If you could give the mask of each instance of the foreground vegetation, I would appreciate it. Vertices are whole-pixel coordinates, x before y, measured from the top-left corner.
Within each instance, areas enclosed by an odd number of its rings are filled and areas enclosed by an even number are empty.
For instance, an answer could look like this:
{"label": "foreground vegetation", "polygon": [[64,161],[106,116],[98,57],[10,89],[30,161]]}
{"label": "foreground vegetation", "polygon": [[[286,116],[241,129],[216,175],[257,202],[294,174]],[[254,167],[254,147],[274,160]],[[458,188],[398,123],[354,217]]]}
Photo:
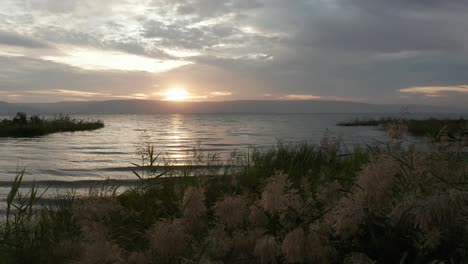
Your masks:
{"label": "foreground vegetation", "polygon": [[428,136],[434,137],[441,133],[445,133],[452,137],[456,137],[455,133],[468,133],[468,121],[462,118],[458,119],[439,119],[435,118],[423,119],[409,119],[405,120],[394,118],[382,118],[380,119],[357,119],[350,121],[346,122],[342,122],[337,125],[342,126],[380,126],[385,127],[400,123],[403,123],[407,128],[409,133],[414,136]]}
{"label": "foreground vegetation", "polygon": [[73,119],[68,116],[60,116],[53,119],[45,119],[38,116],[32,116],[28,117],[25,113],[19,113],[13,118],[0,121],[0,137],[29,137],[40,136],[60,132],[71,132],[93,130],[99,129],[104,127],[104,123],[101,121],[86,121]]}
{"label": "foreground vegetation", "polygon": [[150,145],[141,149],[142,163],[133,171],[142,183],[119,194],[113,186],[104,186],[90,190],[90,197],[63,197],[44,207],[34,209],[41,195],[34,186],[26,196],[19,193],[23,172],[19,173],[8,197],[6,220],[0,230],[0,259],[6,263],[464,263],[468,261],[468,158],[454,141],[434,141],[426,152],[417,152],[414,148],[404,149],[401,144],[402,134],[395,130],[390,132],[391,142],[386,146],[346,151],[333,139],[326,137],[318,147],[306,144],[290,145],[279,144],[274,148],[262,151],[252,150],[245,153],[234,153],[229,161],[222,163],[217,155],[194,151],[193,162],[182,169],[165,169],[170,160],[161,160]]}

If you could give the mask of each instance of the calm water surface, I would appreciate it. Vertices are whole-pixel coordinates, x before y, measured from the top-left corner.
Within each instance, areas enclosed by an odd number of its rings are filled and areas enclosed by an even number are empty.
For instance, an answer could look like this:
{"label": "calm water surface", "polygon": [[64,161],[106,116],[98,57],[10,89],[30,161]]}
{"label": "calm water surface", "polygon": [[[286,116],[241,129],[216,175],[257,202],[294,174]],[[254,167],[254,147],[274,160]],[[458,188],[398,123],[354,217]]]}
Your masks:
{"label": "calm water surface", "polygon": [[204,114],[182,115],[178,114],[162,115],[93,115],[77,117],[84,119],[102,119],[105,123],[105,128],[97,131],[53,134],[35,138],[0,138],[0,199],[4,196],[11,181],[14,177],[17,167],[26,169],[26,181],[34,180],[47,184],[51,181],[68,183],[88,180],[119,179],[133,179],[134,177],[130,170],[132,162],[139,163],[139,158],[136,154],[136,146],[143,141],[142,134],[145,130],[156,150],[177,159],[179,164],[183,164],[190,155],[190,150],[199,145],[202,151],[217,152],[226,158],[233,150],[243,150],[250,146],[263,147],[273,146],[278,139],[288,142],[305,141],[318,144],[326,132],[340,138],[348,147],[357,144],[374,144],[376,140],[386,139],[384,132],[371,127],[337,127],[336,123],[353,119],[358,117],[367,118],[376,116],[337,114],[277,114],[263,115],[241,114]]}

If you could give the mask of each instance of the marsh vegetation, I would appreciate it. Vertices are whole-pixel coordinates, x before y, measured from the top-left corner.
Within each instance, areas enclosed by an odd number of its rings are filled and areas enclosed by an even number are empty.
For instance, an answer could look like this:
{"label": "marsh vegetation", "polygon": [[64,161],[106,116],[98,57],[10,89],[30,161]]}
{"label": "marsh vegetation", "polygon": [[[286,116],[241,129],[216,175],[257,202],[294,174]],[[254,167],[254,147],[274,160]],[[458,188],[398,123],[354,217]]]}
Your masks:
{"label": "marsh vegetation", "polygon": [[192,161],[181,169],[169,166],[172,162],[156,154],[152,146],[143,144],[139,150],[142,162],[135,166],[134,173],[141,183],[119,194],[114,185],[94,189],[87,197],[68,195],[40,207],[36,206],[41,195],[34,187],[24,196],[18,190],[21,185],[23,172],[19,172],[8,198],[6,220],[0,230],[0,259],[6,263],[464,263],[468,260],[468,157],[454,140],[431,140],[427,151],[422,152],[401,143],[406,129],[399,125],[389,131],[390,141],[385,145],[347,150],[337,139],[325,137],[319,146],[304,143],[291,145],[279,143],[275,147],[265,150],[252,149],[242,153],[234,153],[229,161],[221,161],[218,155],[194,151]]}
{"label": "marsh vegetation", "polygon": [[17,113],[17,115],[10,119],[4,119],[0,121],[0,137],[28,137],[41,136],[53,133],[62,132],[70,132],[94,130],[99,129],[104,127],[104,123],[101,121],[87,121],[74,119],[67,115],[62,115],[50,119],[42,118],[36,115],[28,117],[25,113]]}
{"label": "marsh vegetation", "polygon": [[389,118],[382,118],[380,119],[355,119],[350,121],[338,123],[338,126],[379,126],[385,128],[385,127],[400,123],[404,123],[404,124],[408,131],[408,133],[414,136],[436,136],[441,133],[445,133],[450,136],[455,137],[455,133],[468,133],[468,121],[462,118],[456,119],[440,119],[436,118],[420,119],[411,119]]}

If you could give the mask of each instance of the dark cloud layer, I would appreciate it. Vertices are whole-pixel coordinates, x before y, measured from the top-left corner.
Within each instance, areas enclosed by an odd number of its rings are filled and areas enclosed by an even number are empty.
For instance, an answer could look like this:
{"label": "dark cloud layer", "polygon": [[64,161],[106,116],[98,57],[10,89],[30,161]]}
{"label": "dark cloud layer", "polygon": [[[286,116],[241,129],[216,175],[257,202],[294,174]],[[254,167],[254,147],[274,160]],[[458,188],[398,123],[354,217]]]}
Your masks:
{"label": "dark cloud layer", "polygon": [[[148,73],[107,70],[92,71],[60,63],[45,62],[41,53],[29,52],[23,57],[5,57],[0,60],[0,91],[68,88],[110,94],[150,93],[151,89],[163,89],[175,84],[182,84],[196,92],[228,90],[233,94],[227,99],[237,99],[283,97],[289,94],[340,98],[382,103],[417,102],[423,103],[464,105],[468,99],[468,92],[458,89],[453,93],[428,94],[418,93],[401,93],[400,89],[424,86],[450,87],[468,84],[468,20],[465,15],[468,10],[468,2],[463,0],[444,1],[436,0],[300,0],[294,1],[272,0],[132,0],[102,1],[6,0],[4,7],[0,8],[0,45],[30,49],[49,48],[47,56],[61,56],[75,47],[132,54],[151,59],[189,61],[193,63],[167,72]],[[127,84],[126,79],[132,80],[133,85]]]}
{"label": "dark cloud layer", "polygon": [[13,32],[1,31],[0,29],[0,44],[30,48],[46,48],[49,46],[45,43],[30,37],[20,34]]}

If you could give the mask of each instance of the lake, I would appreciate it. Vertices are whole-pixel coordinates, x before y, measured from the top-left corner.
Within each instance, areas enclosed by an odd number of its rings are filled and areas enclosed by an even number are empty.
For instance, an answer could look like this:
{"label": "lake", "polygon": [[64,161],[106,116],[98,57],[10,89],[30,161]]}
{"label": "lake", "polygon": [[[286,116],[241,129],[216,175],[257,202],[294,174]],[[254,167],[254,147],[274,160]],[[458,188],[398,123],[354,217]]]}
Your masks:
{"label": "lake", "polygon": [[140,163],[140,158],[136,153],[137,145],[144,141],[149,141],[157,151],[176,160],[178,165],[183,165],[191,155],[190,151],[197,146],[202,151],[219,153],[225,159],[234,150],[242,151],[249,147],[266,147],[274,145],[279,139],[285,142],[298,142],[305,141],[318,144],[325,134],[341,138],[342,142],[351,148],[355,145],[376,144],[376,140],[386,140],[385,132],[372,127],[336,127],[337,122],[360,118],[379,118],[375,115],[337,114],[267,114],[263,115],[249,114],[162,114],[158,115],[98,115],[76,116],[81,119],[99,119],[105,121],[105,128],[95,131],[53,134],[35,138],[0,138],[0,199],[4,197],[18,168],[26,170],[25,181],[36,180],[41,187],[51,185],[60,188],[84,188],[88,185],[79,185],[85,182],[107,179],[136,179],[131,171],[132,163]]}

